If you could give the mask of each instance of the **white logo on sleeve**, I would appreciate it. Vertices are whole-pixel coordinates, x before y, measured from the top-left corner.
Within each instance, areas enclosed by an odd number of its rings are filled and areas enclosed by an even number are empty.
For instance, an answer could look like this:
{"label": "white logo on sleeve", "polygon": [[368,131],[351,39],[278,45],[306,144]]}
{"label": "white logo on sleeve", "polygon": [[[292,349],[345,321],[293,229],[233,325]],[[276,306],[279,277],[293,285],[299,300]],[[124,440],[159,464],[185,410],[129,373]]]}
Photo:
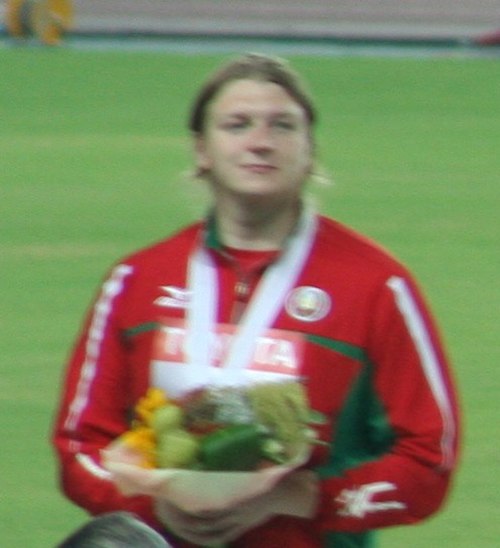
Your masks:
{"label": "white logo on sleeve", "polygon": [[369,513],[380,512],[391,510],[401,510],[406,508],[406,504],[398,501],[392,500],[377,502],[373,500],[377,495],[396,490],[396,486],[392,483],[388,482],[377,482],[363,485],[356,489],[344,489],[334,501],[344,506],[338,512],[339,515],[348,517],[363,518]]}
{"label": "white logo on sleeve", "polygon": [[166,295],[158,297],[153,303],[161,307],[173,308],[182,309],[186,309],[190,303],[191,297],[191,292],[188,290],[183,288],[172,286],[160,286],[161,291]]}

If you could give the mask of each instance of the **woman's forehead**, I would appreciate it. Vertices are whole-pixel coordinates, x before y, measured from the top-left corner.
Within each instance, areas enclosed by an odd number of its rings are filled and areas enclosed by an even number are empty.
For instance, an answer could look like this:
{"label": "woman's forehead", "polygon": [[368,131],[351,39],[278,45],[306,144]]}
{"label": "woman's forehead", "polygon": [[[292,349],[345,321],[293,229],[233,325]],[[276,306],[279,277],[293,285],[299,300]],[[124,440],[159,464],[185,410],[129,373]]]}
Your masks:
{"label": "woman's forehead", "polygon": [[249,112],[266,111],[287,114],[300,117],[305,117],[305,112],[303,108],[288,92],[285,88],[278,84],[268,81],[245,79],[231,81],[224,85],[212,101],[210,107],[211,112],[216,115],[240,112]]}

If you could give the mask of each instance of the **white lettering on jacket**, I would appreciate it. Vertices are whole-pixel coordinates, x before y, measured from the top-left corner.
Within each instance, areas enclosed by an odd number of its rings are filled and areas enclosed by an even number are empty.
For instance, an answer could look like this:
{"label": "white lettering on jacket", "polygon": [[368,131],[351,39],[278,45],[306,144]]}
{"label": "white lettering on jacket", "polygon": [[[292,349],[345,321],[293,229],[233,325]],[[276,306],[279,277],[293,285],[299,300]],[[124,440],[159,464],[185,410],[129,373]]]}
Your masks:
{"label": "white lettering on jacket", "polygon": [[[291,374],[295,373],[299,367],[302,350],[302,336],[277,330],[268,330],[268,332],[256,339],[252,361],[249,365],[249,369],[268,370]],[[158,335],[154,352],[153,359],[178,363],[185,362],[186,344],[187,340],[185,326],[180,323],[171,325],[163,325]],[[212,333],[210,342],[212,361],[213,366],[220,367],[230,349],[234,336],[235,327],[225,324],[218,324],[216,332]]]}

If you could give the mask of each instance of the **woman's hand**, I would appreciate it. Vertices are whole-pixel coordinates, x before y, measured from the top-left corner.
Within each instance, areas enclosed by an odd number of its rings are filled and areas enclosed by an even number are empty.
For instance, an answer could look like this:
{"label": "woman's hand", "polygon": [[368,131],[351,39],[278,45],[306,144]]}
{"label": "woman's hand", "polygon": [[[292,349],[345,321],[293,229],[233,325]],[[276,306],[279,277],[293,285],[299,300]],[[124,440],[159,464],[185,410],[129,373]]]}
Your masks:
{"label": "woman's hand", "polygon": [[155,500],[155,507],[156,515],[166,528],[178,536],[195,544],[206,545],[229,542],[236,539],[246,532],[266,522],[278,514],[306,518],[311,518],[315,512],[318,496],[318,479],[312,471],[297,471],[286,476],[271,490],[254,498],[244,501],[233,507],[221,510],[193,514],[180,509],[167,501],[159,499]]}

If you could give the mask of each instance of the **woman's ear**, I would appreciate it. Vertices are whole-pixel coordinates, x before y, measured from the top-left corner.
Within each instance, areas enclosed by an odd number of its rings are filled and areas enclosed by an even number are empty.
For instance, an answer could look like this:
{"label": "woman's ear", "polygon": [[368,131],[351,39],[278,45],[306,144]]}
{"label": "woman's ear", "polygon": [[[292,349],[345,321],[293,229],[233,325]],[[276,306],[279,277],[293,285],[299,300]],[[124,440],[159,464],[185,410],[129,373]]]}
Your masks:
{"label": "woman's ear", "polygon": [[211,167],[211,163],[210,158],[207,151],[206,142],[204,136],[200,134],[194,135],[194,150],[196,166],[196,171],[199,173],[204,173],[208,171]]}

